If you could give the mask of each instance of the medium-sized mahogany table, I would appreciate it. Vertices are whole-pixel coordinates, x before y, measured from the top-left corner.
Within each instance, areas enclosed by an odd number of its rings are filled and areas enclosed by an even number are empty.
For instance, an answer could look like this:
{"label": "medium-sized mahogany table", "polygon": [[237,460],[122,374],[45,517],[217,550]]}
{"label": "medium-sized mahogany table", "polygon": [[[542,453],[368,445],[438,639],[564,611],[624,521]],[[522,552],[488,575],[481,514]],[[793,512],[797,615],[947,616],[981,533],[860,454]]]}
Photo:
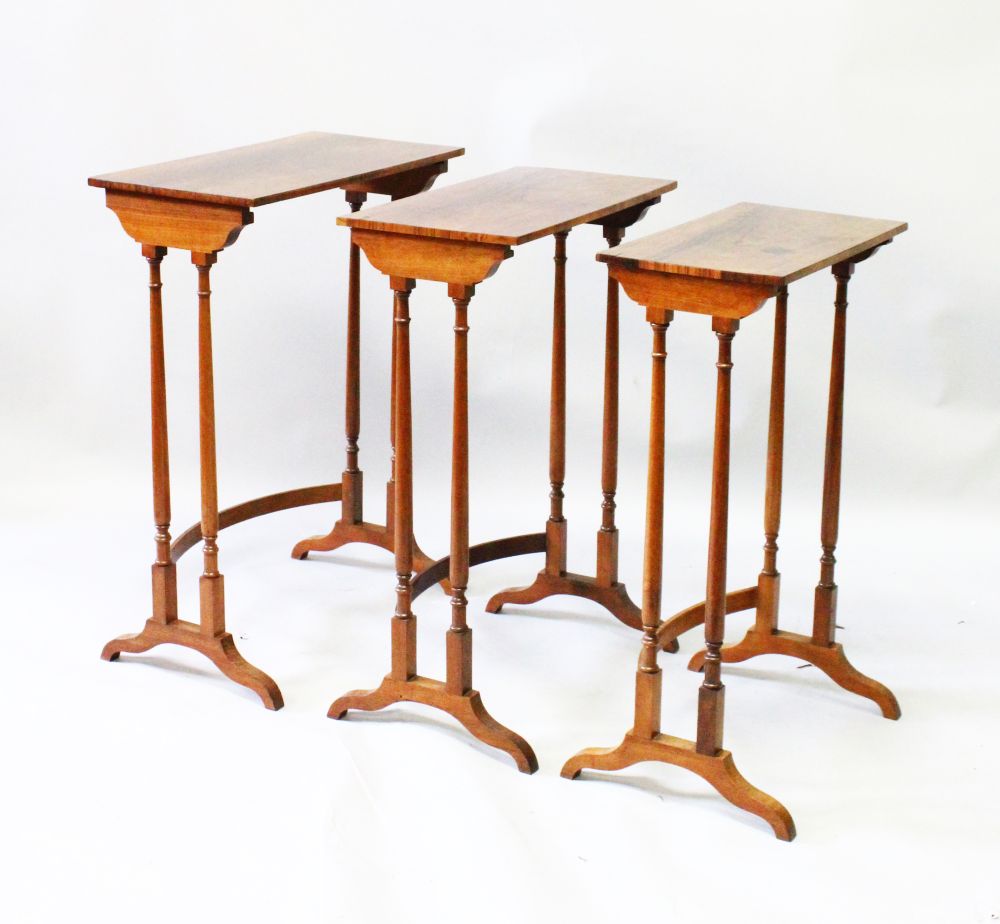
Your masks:
{"label": "medium-sized mahogany table", "polygon": [[[218,569],[218,531],[262,514],[313,504],[342,501],[342,517],[331,536],[391,547],[387,527],[363,522],[361,506],[361,473],[357,466],[360,392],[359,259],[357,247],[351,246],[347,336],[347,470],[342,483],[302,488],[263,497],[218,511],[214,390],[209,273],[219,251],[233,243],[254,218],[252,208],[336,188],[342,188],[353,211],[359,208],[369,192],[402,198],[428,188],[462,148],[313,132],[263,143],[89,178],[90,185],[106,189],[106,204],[116,214],[127,234],[139,243],[149,264],[151,363],[152,456],[156,555],[152,570],[152,614],[140,633],[111,640],[103,649],[102,658],[115,661],[121,653],[140,653],[165,642],[192,648],[209,657],[226,676],[258,693],[267,709],[282,708],[281,690],[270,677],[243,659],[225,625],[223,577]],[[170,492],[160,263],[170,247],[189,251],[198,273],[198,326],[201,519],[172,542],[170,534]],[[200,582],[200,623],[178,619],[176,562],[202,539],[204,564]],[[334,548],[322,539],[295,546],[298,558],[313,548]],[[405,543],[415,545],[407,530]]]}
{"label": "medium-sized mahogany table", "polygon": [[[610,245],[619,242],[623,229],[638,220],[661,195],[677,185],[672,181],[523,166],[338,219],[352,228],[352,243],[360,247],[374,267],[388,276],[395,295],[394,392],[396,605],[391,625],[391,668],[377,690],[349,692],[330,705],[329,716],[341,719],[349,709],[373,711],[399,701],[423,703],[454,715],[476,738],[511,755],[521,772],[534,772],[538,764],[528,742],[490,717],[472,683],[472,635],[467,623],[467,586],[470,566],[511,556],[546,552],[545,585],[517,599],[538,599],[550,593],[575,593],[596,599],[624,621],[639,626],[616,601],[628,599],[615,574],[616,544],[613,540],[614,463],[617,451],[617,287],[609,286],[608,315],[609,373],[604,405],[615,413],[605,421],[605,526],[610,539],[599,545],[598,577],[586,578],[566,573],[566,522],[561,511],[565,447],[565,244],[570,228],[585,223],[601,224]],[[556,237],[555,304],[552,387],[551,459],[552,505],[545,532],[495,540],[469,547],[468,420],[468,307],[477,285],[494,273],[516,246],[550,235]],[[412,467],[409,297],[417,279],[446,283],[455,307],[453,429],[450,555],[415,574],[411,544],[400,540],[412,531]],[[419,676],[416,663],[416,620],[411,604],[424,591],[447,576],[451,586],[451,624],[447,636],[445,681]]]}
{"label": "medium-sized mahogany table", "polygon": [[[895,696],[883,685],[852,667],[835,637],[837,588],[834,572],[840,501],[847,296],[847,285],[855,267],[908,227],[903,223],[743,203],[598,255],[631,298],[644,307],[653,332],[651,413],[642,613],[643,637],[636,678],[634,725],[615,749],[584,749],[566,763],[561,774],[573,780],[585,769],[617,770],[642,761],[659,761],[684,767],[703,777],[732,803],[768,821],[779,839],[791,840],[796,833],[790,813],[778,801],[749,784],[736,769],[730,752],[722,748],[724,691],[720,665],[767,653],[790,655],[815,665],[845,689],[873,700],[888,719],[901,715]],[[778,629],[777,539],[781,504],[784,419],[787,287],[795,280],[830,266],[837,283],[822,508],[820,580],[815,592],[813,629],[810,637]],[[660,622],[663,550],[665,335],[675,311],[709,315],[718,341],[716,406],[706,600]],[[742,319],[756,312],[773,296],[776,304],[766,475],[764,564],[755,586],[726,592],[732,342]],[[689,668],[705,672],[699,695],[696,740],[691,741],[660,733],[661,675],[656,656],[682,633],[704,622],[706,650],[692,658]],[[725,614],[754,608],[756,621],[741,643],[723,648]]]}

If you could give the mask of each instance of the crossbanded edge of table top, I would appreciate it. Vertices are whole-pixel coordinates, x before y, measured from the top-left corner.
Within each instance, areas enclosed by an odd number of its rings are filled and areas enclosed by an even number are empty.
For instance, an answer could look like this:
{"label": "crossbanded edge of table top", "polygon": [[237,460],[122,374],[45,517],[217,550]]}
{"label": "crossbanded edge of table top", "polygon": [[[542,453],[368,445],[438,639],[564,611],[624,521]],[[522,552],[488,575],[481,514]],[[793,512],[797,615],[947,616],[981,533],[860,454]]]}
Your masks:
{"label": "crossbanded edge of table top", "polygon": [[850,259],[889,241],[908,228],[906,222],[868,218],[750,203],[740,203],[680,225],[597,253],[597,259],[606,263],[659,272],[742,283],[784,285],[824,268]]}
{"label": "crossbanded edge of table top", "polygon": [[676,187],[677,181],[540,167],[515,167],[494,174],[438,188],[398,201],[365,209],[338,219],[338,223],[354,228],[386,232],[511,246],[521,244],[603,218],[652,200]]}
{"label": "crossbanded edge of table top", "polygon": [[463,154],[465,148],[319,132],[308,132],[266,142],[90,177],[89,185],[112,190],[246,207],[253,207],[381,178],[441,162]]}

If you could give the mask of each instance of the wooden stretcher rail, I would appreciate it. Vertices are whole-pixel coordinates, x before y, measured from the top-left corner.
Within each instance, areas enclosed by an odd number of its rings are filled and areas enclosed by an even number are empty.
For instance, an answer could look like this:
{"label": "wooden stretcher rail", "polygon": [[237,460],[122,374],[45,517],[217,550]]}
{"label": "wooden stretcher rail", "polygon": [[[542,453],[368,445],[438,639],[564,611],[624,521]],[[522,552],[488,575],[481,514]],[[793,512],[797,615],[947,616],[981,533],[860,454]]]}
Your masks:
{"label": "wooden stretcher rail", "polygon": [[[534,533],[494,540],[471,546],[469,550],[469,567],[496,560],[523,555],[546,552],[546,533]],[[447,556],[437,561],[415,577],[412,583],[412,599],[416,599],[423,592],[448,577],[451,558]]]}
{"label": "wooden stretcher rail", "polygon": [[[704,624],[706,601],[702,601],[675,614],[663,622],[657,630],[657,641],[660,648],[666,648],[681,635],[700,625]],[[727,593],[725,599],[725,611],[726,615],[756,608],[758,599],[758,587],[755,585]]]}
{"label": "wooden stretcher rail", "polygon": [[[293,508],[337,501],[341,500],[341,483],[295,489],[258,498],[224,509],[219,514],[219,530],[224,529],[253,518],[272,513]],[[170,554],[171,561],[175,563],[202,539],[201,522],[194,524],[177,537],[171,545]]]}

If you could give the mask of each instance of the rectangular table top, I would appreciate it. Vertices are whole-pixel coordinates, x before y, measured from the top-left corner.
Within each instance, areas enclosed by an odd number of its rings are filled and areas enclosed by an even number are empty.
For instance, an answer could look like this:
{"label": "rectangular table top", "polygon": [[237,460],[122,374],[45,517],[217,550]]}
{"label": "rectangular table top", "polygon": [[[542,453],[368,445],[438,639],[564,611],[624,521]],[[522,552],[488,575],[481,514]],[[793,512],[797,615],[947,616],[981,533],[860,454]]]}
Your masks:
{"label": "rectangular table top", "polygon": [[439,162],[463,154],[463,148],[318,132],[308,132],[270,141],[88,178],[89,185],[103,188],[247,207],[253,207],[370,180]]}
{"label": "rectangular table top", "polygon": [[676,187],[676,181],[547,168],[515,167],[508,170],[433,190],[402,200],[366,209],[352,215],[339,217],[338,223],[356,228],[503,245],[517,245],[589,222],[653,199]]}
{"label": "rectangular table top", "polygon": [[625,264],[629,267],[726,281],[785,285],[816,271],[848,259],[888,241],[908,228],[905,222],[866,218],[748,203],[740,203],[690,222],[599,252],[596,259],[609,263]]}

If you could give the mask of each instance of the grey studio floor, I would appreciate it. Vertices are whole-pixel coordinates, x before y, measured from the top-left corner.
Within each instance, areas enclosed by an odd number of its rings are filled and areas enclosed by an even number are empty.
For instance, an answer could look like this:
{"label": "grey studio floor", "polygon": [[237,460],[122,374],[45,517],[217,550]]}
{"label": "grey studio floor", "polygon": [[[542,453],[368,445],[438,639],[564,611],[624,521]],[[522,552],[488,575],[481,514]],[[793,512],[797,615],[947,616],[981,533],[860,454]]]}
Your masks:
{"label": "grey studio floor", "polygon": [[[359,545],[303,563],[288,558],[291,543],[328,525],[334,505],[288,512],[235,527],[220,538],[230,624],[245,656],[279,681],[287,706],[272,714],[196,654],[168,646],[109,665],[97,657],[108,637],[138,628],[147,614],[151,535],[144,482],[136,474],[82,495],[66,489],[44,521],[35,509],[0,534],[3,609],[10,614],[4,647],[6,902],[17,922],[91,919],[110,921],[413,921],[699,920],[708,912],[721,921],[894,921],[942,922],[995,920],[1000,908],[995,845],[1000,814],[994,792],[1000,745],[991,714],[1000,682],[991,660],[1000,630],[985,602],[995,575],[996,523],[967,510],[890,507],[845,493],[839,569],[842,638],[855,665],[893,687],[903,707],[900,722],[884,721],[872,705],[832,686],[816,669],[773,656],[727,670],[727,743],[745,776],[790,807],[799,837],[788,845],[683,770],[651,764],[569,783],[558,776],[563,760],[582,746],[615,744],[629,723],[637,636],[592,604],[562,597],[492,617],[481,610],[491,590],[530,578],[540,558],[515,559],[474,569],[470,591],[477,684],[491,713],[529,738],[542,766],[532,778],[518,773],[506,757],[477,744],[449,717],[409,705],[336,723],[324,716],[330,700],[350,688],[373,685],[385,671],[394,576],[390,556]],[[703,597],[705,497],[674,482],[668,502],[665,614]],[[818,498],[793,497],[786,503],[781,556],[785,626],[804,630],[816,574]],[[698,632],[683,637],[680,655],[665,656],[664,731],[692,736],[698,676],[684,670]],[[759,566],[759,497],[733,502],[730,587],[752,583]],[[484,491],[473,497],[473,540],[533,527],[531,504]],[[625,464],[621,518],[624,579],[640,587],[641,463]],[[448,603],[434,590],[419,600],[421,671],[440,677]],[[581,482],[569,492],[573,565],[583,569],[593,554],[594,488]],[[447,523],[426,513],[446,501],[443,483],[420,494],[418,525],[424,546],[444,551]],[[181,567],[183,616],[194,613],[198,555]],[[544,517],[544,487],[515,472]],[[730,640],[747,624],[745,613],[729,619]],[[367,494],[374,505],[382,488],[374,474]]]}

